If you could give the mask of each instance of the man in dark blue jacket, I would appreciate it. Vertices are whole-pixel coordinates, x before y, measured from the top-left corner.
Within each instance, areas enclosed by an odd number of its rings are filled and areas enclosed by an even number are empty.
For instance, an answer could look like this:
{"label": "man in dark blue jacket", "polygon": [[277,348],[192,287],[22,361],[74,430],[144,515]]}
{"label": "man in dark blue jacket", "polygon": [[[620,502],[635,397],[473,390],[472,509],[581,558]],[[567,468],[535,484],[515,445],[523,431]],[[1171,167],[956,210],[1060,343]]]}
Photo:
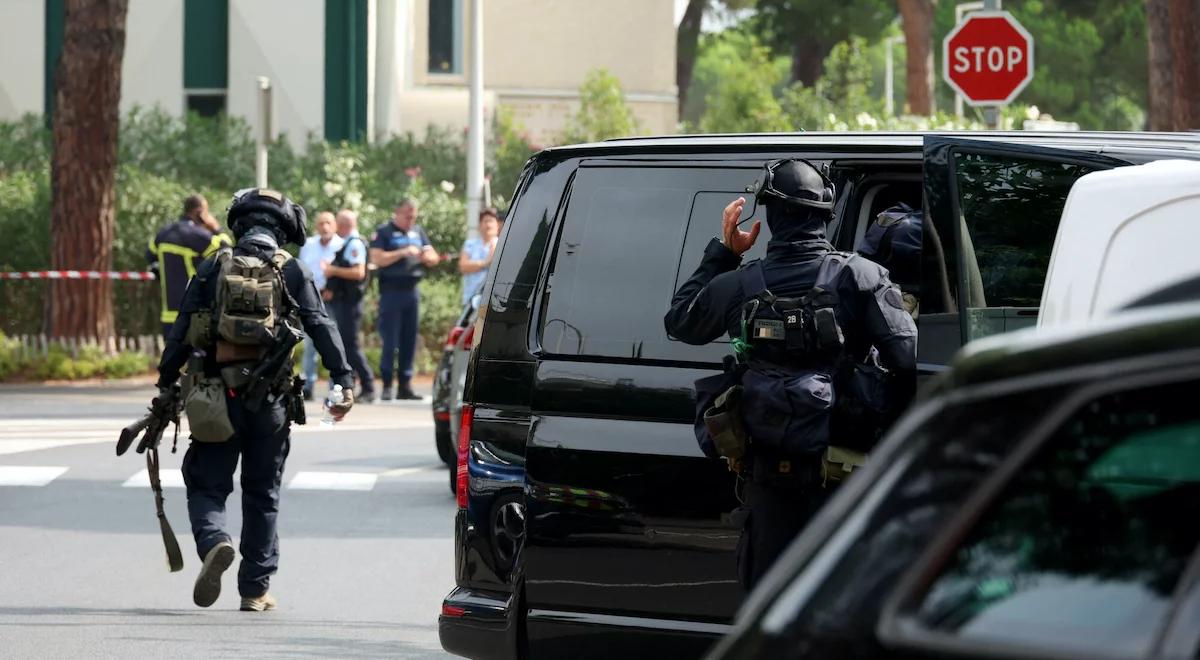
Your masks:
{"label": "man in dark blue jacket", "polygon": [[[808,162],[788,159],[767,164],[767,194],[758,193],[772,237],[761,265],[764,287],[777,298],[804,296],[812,290],[828,254],[834,250],[825,237],[825,226],[832,217],[834,185]],[[752,588],[826,499],[819,456],[783,456],[754,450],[752,431],[745,499],[748,512],[738,550],[738,572],[743,588]],[[916,327],[903,305],[900,291],[889,281],[886,269],[862,257],[848,260],[831,285],[837,297],[836,316],[844,336],[845,354],[856,360],[863,359],[874,345],[891,376],[895,406],[901,406],[911,397],[915,386]],[[742,337],[742,310],[748,298],[739,269],[743,254],[752,247],[762,226],[756,219],[748,233],[738,227],[746,199],[737,198],[724,209],[722,238],[712,238],[696,271],[676,292],[664,320],[668,335],[691,344],[703,345],[727,333],[732,338]]]}
{"label": "man in dark blue jacket", "polygon": [[400,399],[420,399],[411,388],[419,318],[419,296],[418,285],[428,268],[438,264],[441,259],[422,228],[415,224],[419,209],[417,200],[406,197],[396,208],[392,220],[377,229],[370,243],[370,261],[377,267],[380,293],[379,327],[382,343],[380,374],[382,381],[381,400],[391,400],[393,375],[397,382],[396,397]]}

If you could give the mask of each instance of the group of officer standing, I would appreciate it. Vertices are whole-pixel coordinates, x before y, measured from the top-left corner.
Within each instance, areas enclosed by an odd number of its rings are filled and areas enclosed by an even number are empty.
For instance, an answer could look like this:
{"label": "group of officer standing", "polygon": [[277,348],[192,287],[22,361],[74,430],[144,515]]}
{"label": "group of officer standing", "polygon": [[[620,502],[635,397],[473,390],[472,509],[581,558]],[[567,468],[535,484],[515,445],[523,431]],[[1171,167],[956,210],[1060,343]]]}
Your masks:
{"label": "group of officer standing", "polygon": [[[368,241],[359,234],[357,213],[346,208],[335,214],[323,210],[314,218],[314,234],[303,241],[298,258],[308,267],[328,313],[335,322],[349,363],[360,387],[356,399],[362,403],[391,399],[414,400],[422,398],[411,387],[419,324],[419,284],[429,267],[436,266],[442,259],[417,221],[420,206],[414,198],[404,198],[397,205],[391,220],[378,228]],[[165,338],[178,315],[186,286],[204,259],[214,255],[220,247],[231,245],[216,219],[209,213],[207,200],[198,194],[185,199],[181,218],[162,229],[148,244],[147,259],[160,279],[163,333]],[[382,381],[382,393],[376,394],[375,374],[360,345],[359,334],[364,314],[365,295],[373,273],[380,291],[378,321],[382,350],[378,371]],[[311,338],[306,338],[303,358],[304,398],[312,401],[317,381],[316,351]]]}

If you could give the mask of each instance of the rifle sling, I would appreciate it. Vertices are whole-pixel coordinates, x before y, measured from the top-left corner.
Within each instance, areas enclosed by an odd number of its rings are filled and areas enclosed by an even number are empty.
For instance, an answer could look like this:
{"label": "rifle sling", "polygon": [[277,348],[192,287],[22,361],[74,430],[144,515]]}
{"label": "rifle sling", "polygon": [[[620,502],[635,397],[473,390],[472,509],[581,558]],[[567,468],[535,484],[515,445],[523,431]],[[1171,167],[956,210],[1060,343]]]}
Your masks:
{"label": "rifle sling", "polygon": [[160,476],[158,450],[156,445],[149,448],[146,454],[147,469],[151,487],[155,495],[155,505],[165,548],[170,572],[177,572],[183,570],[183,560],[181,550],[164,511],[164,499]]}

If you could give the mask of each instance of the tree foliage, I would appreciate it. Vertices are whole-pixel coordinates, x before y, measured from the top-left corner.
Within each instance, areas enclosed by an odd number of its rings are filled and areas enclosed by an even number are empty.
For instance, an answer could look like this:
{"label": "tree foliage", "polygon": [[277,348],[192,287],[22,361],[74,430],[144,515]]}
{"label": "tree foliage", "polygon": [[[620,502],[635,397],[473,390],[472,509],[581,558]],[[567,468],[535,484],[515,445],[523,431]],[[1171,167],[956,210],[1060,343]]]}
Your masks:
{"label": "tree foliage", "polygon": [[591,142],[637,134],[639,130],[639,124],[626,102],[620,80],[606,69],[600,68],[589,71],[580,88],[580,108],[568,121],[560,140],[564,144]]}

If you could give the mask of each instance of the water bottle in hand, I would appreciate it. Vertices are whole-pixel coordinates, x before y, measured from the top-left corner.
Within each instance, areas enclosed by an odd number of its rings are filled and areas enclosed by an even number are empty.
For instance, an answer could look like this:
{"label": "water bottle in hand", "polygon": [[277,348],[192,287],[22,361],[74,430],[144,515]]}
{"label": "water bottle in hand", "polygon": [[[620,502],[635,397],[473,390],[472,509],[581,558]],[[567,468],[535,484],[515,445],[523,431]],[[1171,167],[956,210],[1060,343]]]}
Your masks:
{"label": "water bottle in hand", "polygon": [[334,417],[331,408],[340,405],[345,402],[345,397],[343,393],[343,386],[336,384],[330,390],[324,402],[325,415],[320,422],[324,426],[332,426],[338,421]]}

